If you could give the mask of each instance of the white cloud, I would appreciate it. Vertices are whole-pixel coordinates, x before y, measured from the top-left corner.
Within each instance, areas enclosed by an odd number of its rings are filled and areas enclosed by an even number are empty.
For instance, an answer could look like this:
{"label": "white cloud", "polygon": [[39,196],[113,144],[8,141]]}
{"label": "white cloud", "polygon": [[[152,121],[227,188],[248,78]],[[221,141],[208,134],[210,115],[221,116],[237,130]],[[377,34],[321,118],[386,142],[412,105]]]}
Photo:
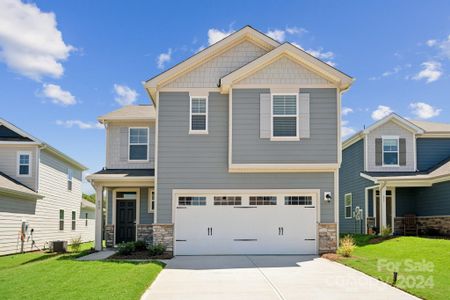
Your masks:
{"label": "white cloud", "polygon": [[421,119],[428,119],[439,115],[442,110],[434,107],[426,103],[422,102],[414,102],[409,105],[412,112],[415,116]]}
{"label": "white cloud", "polygon": [[329,51],[323,51],[323,49],[321,48],[316,50],[310,49],[305,51],[317,58],[322,60],[326,60],[333,59],[335,55],[333,52]]}
{"label": "white cloud", "polygon": [[58,120],[57,119],[56,124],[68,128],[78,127],[80,129],[103,129],[104,127],[102,124],[98,123],[90,122],[86,122],[79,120],[69,120],[61,121],[63,120]]}
{"label": "white cloud", "polygon": [[286,27],[286,31],[288,34],[295,35],[300,35],[304,33],[307,33],[308,31],[306,29],[294,26],[295,27]]}
{"label": "white cloud", "polygon": [[344,121],[343,119],[341,127],[341,137],[345,137],[355,133],[356,132],[354,128],[347,126],[348,125],[348,121]]}
{"label": "white cloud", "polygon": [[298,48],[303,50],[303,47],[299,44],[295,42],[292,42],[290,43]]}
{"label": "white cloud", "polygon": [[450,35],[448,35],[446,39],[441,40],[431,39],[427,41],[426,40],[426,45],[430,47],[433,47],[439,50],[440,54],[445,57],[449,59],[450,59]]}
{"label": "white cloud", "polygon": [[76,98],[68,91],[63,90],[59,85],[51,84],[45,84],[43,85],[42,96],[51,99],[52,103],[61,105],[65,106],[72,105],[76,104],[77,102]]}
{"label": "white cloud", "polygon": [[393,111],[390,107],[382,105],[379,105],[376,110],[373,111],[371,115],[372,119],[376,121],[381,119],[392,113]]}
{"label": "white cloud", "polygon": [[62,34],[58,29],[55,14],[51,12],[43,12],[34,4],[27,4],[17,0],[2,0],[0,3],[0,58],[11,70],[35,80],[39,80],[44,76],[50,76],[56,78],[62,77],[64,70],[61,62],[67,59],[71,51],[75,50],[75,48],[65,43],[62,38]]}
{"label": "white cloud", "polygon": [[125,105],[129,105],[133,104],[136,100],[139,94],[134,90],[130,88],[127,86],[118,84],[114,84],[114,91],[116,95],[115,100],[117,103],[123,106]]}
{"label": "white cloud", "polygon": [[167,52],[159,54],[158,58],[157,59],[157,66],[159,69],[163,69],[165,68],[165,64],[171,61],[172,55],[172,50],[170,47]]}
{"label": "white cloud", "polygon": [[440,63],[436,61],[429,61],[422,63],[422,65],[423,69],[412,78],[415,80],[417,80],[426,79],[427,84],[437,80],[442,76],[443,72],[442,73],[441,63]]}
{"label": "white cloud", "polygon": [[429,39],[431,40],[427,40],[426,43],[427,46],[432,47],[436,45],[437,44],[437,40],[433,39]]}
{"label": "white cloud", "polygon": [[348,115],[348,114],[353,112],[353,109],[348,107],[343,107],[341,111],[342,115]]}
{"label": "white cloud", "polygon": [[228,36],[234,32],[234,30],[230,29],[229,31],[221,30],[213,28],[212,28],[208,30],[208,44],[211,45],[219,41]]}
{"label": "white cloud", "polygon": [[265,34],[281,43],[284,42],[286,39],[286,31],[278,29],[273,29],[275,30],[270,30]]}

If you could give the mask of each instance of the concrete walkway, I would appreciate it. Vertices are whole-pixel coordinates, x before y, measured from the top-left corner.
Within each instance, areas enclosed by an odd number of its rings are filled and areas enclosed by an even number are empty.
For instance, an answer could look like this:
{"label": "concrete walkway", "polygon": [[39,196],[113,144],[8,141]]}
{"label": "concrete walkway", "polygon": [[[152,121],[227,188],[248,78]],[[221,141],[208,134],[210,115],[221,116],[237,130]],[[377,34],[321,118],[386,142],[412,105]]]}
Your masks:
{"label": "concrete walkway", "polygon": [[111,256],[116,252],[115,250],[107,249],[101,251],[92,253],[88,255],[77,258],[77,260],[82,261],[91,261],[102,260],[106,259]]}
{"label": "concrete walkway", "polygon": [[186,300],[193,299],[197,300],[208,299],[220,300],[253,299],[263,300],[282,299],[384,299],[418,299],[400,290],[392,287],[362,273],[337,263],[311,256],[178,256],[170,261],[141,299],[181,299]]}

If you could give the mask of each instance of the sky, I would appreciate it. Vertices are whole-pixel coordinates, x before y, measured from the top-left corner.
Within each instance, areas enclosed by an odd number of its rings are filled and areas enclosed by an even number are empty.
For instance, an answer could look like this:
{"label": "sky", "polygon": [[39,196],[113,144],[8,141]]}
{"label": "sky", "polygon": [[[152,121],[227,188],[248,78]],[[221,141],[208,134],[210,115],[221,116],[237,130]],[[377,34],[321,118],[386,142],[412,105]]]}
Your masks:
{"label": "sky", "polygon": [[[184,1],[89,1],[85,0],[43,1],[0,0],[0,117],[50,144],[90,168],[84,175],[100,170],[105,165],[105,131],[95,120],[99,116],[128,104],[151,104],[141,82],[156,75],[248,24],[282,42],[290,42],[355,78],[353,86],[342,97],[343,139],[393,111],[407,118],[450,123],[450,1]],[[93,190],[88,183],[84,183],[83,190],[89,193]]]}

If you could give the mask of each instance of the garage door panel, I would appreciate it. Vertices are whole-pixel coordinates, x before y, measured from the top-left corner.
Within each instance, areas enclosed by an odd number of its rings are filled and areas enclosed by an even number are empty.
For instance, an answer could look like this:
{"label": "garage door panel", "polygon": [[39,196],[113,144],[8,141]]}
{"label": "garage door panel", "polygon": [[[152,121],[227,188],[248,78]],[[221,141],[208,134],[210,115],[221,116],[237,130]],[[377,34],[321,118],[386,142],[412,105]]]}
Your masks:
{"label": "garage door panel", "polygon": [[207,195],[206,206],[190,206],[186,208],[175,208],[175,255],[236,254],[316,254],[316,220],[317,212],[314,205],[285,205],[283,193],[279,191],[277,197],[277,205],[249,205],[250,194],[241,194],[242,202],[240,206],[228,205],[214,205],[214,195]]}

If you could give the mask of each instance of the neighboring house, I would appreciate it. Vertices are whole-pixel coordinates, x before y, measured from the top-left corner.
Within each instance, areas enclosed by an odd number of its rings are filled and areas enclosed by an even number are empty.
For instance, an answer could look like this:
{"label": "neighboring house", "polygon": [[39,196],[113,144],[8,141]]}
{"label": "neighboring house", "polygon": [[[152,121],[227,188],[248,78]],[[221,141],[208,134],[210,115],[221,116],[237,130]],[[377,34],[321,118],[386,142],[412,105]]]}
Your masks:
{"label": "neighboring house", "polygon": [[95,218],[92,205],[87,206],[81,199],[81,187],[82,173],[86,168],[81,164],[42,141],[23,131],[5,120],[0,119],[0,255],[20,252],[23,246],[24,251],[38,250],[48,246],[48,241],[59,240],[68,240],[81,235],[83,241],[93,240]]}
{"label": "neighboring house", "polygon": [[[97,191],[98,199],[105,193],[107,200],[107,245],[112,246],[122,241],[145,239],[155,244],[163,242],[175,255],[206,254],[313,254],[335,250],[338,236],[338,171],[341,151],[340,132],[341,94],[351,86],[352,78],[289,43],[281,44],[251,27],[247,26],[164,72],[145,82],[145,88],[152,100],[153,106],[126,107],[100,118],[107,128],[107,156],[105,169],[88,177]],[[101,227],[96,228],[96,248],[101,249]],[[101,218],[101,201],[97,201],[97,224]]]}
{"label": "neighboring house", "polygon": [[[340,226],[341,232],[367,232],[368,228],[374,228],[378,231],[389,226],[395,234],[403,234],[404,229],[403,220],[405,215],[416,215],[419,231],[423,234],[443,234],[450,235],[450,124],[408,120],[395,114],[391,114],[346,140],[343,144],[342,164],[340,171]],[[362,209],[362,219],[358,221],[354,214],[357,207]]]}

